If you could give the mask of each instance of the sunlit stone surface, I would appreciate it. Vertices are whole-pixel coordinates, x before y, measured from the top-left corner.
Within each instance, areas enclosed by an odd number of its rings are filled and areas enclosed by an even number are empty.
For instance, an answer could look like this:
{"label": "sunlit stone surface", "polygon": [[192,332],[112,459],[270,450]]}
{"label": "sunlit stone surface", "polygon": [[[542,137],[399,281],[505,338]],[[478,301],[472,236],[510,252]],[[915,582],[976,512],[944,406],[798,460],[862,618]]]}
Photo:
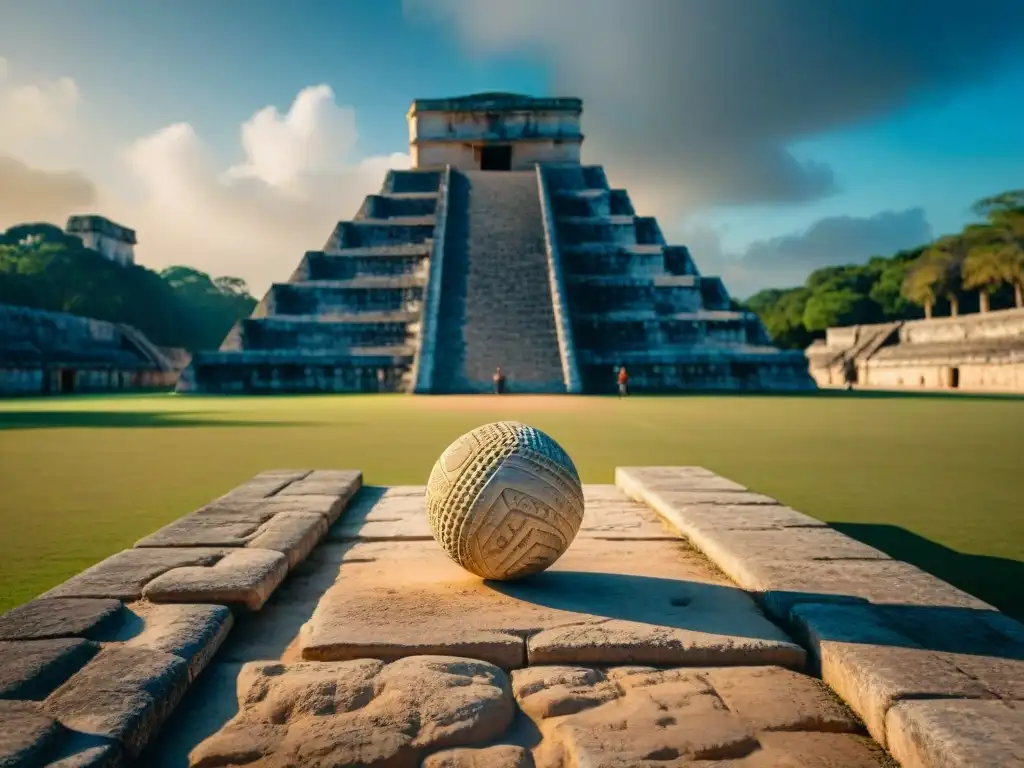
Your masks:
{"label": "sunlit stone surface", "polygon": [[448,447],[434,466],[427,485],[427,512],[434,538],[457,564],[484,579],[513,580],[545,570],[565,552],[581,526],[584,508],[583,493],[578,473],[569,456],[551,437],[536,429],[518,422],[498,422],[475,428]]}

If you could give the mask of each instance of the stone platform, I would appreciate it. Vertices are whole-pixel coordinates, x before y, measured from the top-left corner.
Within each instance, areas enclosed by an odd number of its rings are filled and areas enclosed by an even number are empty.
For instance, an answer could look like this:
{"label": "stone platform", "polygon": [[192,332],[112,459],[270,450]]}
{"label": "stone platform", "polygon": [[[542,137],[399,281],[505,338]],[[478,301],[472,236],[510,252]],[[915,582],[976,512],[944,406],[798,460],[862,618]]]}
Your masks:
{"label": "stone platform", "polygon": [[422,486],[363,487],[358,471],[268,471],[0,618],[0,766],[451,766],[829,766],[1024,766],[1024,626],[922,571],[841,535],[828,526],[699,467],[619,468],[615,485],[585,485],[585,522],[573,545],[549,571],[517,584],[482,582],[449,561],[429,535]]}

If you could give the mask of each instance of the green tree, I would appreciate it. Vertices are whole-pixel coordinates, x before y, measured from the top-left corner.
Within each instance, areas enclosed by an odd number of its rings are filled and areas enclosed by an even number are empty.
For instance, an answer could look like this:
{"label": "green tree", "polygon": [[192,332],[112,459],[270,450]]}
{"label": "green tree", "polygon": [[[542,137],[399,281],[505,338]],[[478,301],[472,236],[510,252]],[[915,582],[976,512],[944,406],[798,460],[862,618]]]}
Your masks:
{"label": "green tree", "polygon": [[974,206],[975,213],[985,218],[988,226],[977,228],[985,233],[974,245],[965,264],[965,282],[980,289],[983,297],[984,311],[988,308],[988,293],[992,292],[1005,283],[1013,286],[1015,306],[1024,308],[1024,190],[1016,190],[980,200]]}
{"label": "green tree", "polygon": [[962,269],[968,247],[968,241],[963,235],[950,235],[939,239],[930,245],[917,259],[909,271],[903,287],[906,298],[924,307],[926,317],[931,317],[934,306],[938,297],[946,298],[949,303],[951,316],[957,316],[959,312],[959,292],[962,288]]}

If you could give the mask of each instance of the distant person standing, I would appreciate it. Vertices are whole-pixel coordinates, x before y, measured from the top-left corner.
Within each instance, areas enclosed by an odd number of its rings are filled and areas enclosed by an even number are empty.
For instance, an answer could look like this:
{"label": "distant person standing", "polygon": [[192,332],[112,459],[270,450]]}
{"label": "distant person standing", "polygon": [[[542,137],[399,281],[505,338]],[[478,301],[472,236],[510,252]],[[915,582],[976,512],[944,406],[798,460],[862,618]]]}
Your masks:
{"label": "distant person standing", "polygon": [[493,376],[494,393],[499,395],[504,393],[506,379],[500,367],[497,367]]}
{"label": "distant person standing", "polygon": [[628,396],[629,392],[628,388],[629,376],[625,366],[620,366],[617,377],[618,391],[619,398]]}
{"label": "distant person standing", "polygon": [[377,369],[377,375],[378,391],[382,392],[386,391],[387,385],[387,371],[383,367]]}

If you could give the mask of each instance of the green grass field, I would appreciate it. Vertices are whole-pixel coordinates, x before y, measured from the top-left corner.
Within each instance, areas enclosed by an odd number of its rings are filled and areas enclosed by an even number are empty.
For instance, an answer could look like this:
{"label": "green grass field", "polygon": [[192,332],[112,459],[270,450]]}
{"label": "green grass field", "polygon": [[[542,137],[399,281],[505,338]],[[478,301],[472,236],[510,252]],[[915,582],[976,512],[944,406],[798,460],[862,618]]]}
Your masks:
{"label": "green grass field", "polygon": [[435,458],[459,434],[481,423],[504,418],[523,420],[552,434],[572,455],[586,483],[611,483],[615,465],[700,464],[841,528],[846,533],[923,567],[1020,617],[1024,612],[1024,399],[825,393],[804,397],[734,397],[536,398],[364,396],[206,398],[159,395],[0,401],[0,610],[19,604],[265,469],[279,467],[360,468],[370,484],[424,483]]}

